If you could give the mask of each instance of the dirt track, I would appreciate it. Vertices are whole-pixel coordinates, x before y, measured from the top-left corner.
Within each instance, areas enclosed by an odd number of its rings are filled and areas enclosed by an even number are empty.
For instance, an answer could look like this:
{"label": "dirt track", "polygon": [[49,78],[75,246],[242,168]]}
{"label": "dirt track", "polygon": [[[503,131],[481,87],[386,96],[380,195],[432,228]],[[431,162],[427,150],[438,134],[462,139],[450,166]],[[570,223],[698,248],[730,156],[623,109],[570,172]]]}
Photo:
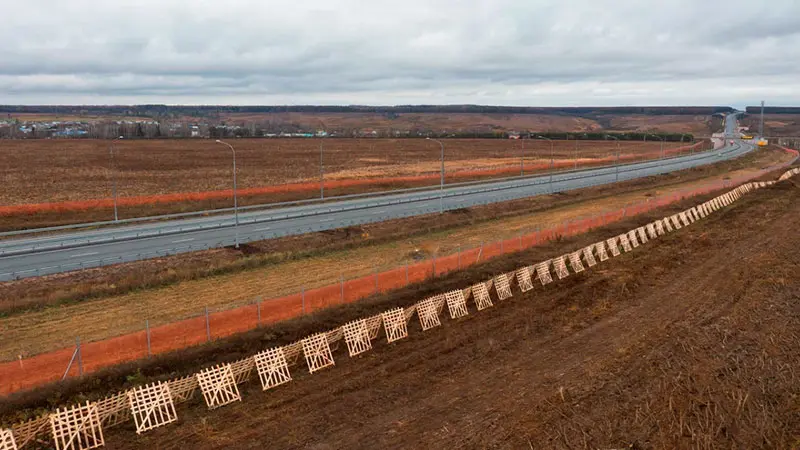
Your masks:
{"label": "dirt track", "polygon": [[181,423],[137,437],[127,426],[107,432],[108,448],[440,448],[750,448],[788,448],[799,443],[800,425],[797,400],[800,395],[800,307],[795,270],[800,264],[798,227],[800,223],[800,190],[791,182],[745,196],[729,209],[586,272],[511,299],[457,321],[445,320],[442,327],[423,333],[413,321],[409,338],[392,345],[379,343],[363,357],[350,359],[340,351],[335,354],[337,366],[310,377],[294,368],[295,382],[263,394],[254,382],[243,386],[244,402],[210,412],[197,403],[179,410]]}

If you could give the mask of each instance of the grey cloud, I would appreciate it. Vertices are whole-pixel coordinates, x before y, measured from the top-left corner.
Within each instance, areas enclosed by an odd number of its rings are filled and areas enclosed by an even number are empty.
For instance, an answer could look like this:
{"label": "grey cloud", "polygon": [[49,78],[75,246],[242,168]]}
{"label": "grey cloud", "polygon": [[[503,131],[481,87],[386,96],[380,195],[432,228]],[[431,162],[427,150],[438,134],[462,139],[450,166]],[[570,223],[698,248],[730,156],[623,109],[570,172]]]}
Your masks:
{"label": "grey cloud", "polygon": [[[104,2],[97,0],[36,0],[24,4],[14,2],[2,6],[14,18],[0,30],[0,95],[9,103],[155,102],[174,103],[394,103],[439,102],[514,104],[521,105],[738,103],[775,95],[785,102],[800,100],[796,74],[800,68],[800,35],[793,23],[800,15],[800,5],[796,1],[774,0],[764,5],[740,0],[647,2],[635,0],[573,0],[563,1],[503,0],[375,1],[341,0],[229,0],[225,2],[154,0]],[[34,9],[48,14],[29,14]]]}

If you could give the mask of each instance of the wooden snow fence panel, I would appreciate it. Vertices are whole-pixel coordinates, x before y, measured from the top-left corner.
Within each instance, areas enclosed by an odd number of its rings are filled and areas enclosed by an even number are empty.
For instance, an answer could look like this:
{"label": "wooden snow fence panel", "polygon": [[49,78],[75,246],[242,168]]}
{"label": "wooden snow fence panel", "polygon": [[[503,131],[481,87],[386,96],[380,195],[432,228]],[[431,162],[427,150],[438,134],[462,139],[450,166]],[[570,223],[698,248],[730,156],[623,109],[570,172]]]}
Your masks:
{"label": "wooden snow fence panel", "polygon": [[241,396],[233,372],[231,364],[224,364],[205,369],[196,374],[199,386],[209,411],[241,400]]}
{"label": "wooden snow fence panel", "polygon": [[451,319],[455,319],[466,316],[469,314],[466,303],[465,297],[462,290],[454,290],[445,293],[445,297]]}
{"label": "wooden snow fence panel", "polygon": [[512,294],[508,278],[506,274],[501,274],[496,276],[493,280],[494,286],[499,300],[504,300],[508,298],[512,297]]}
{"label": "wooden snow fence panel", "polygon": [[487,283],[483,282],[472,286],[472,295],[477,308],[479,311],[493,306],[493,304],[487,287]]}
{"label": "wooden snow fence panel", "polygon": [[597,263],[593,251],[594,244],[586,247],[582,249],[582,252],[584,260],[589,267],[594,267]]}
{"label": "wooden snow fence panel", "polygon": [[134,388],[127,392],[131,411],[136,427],[136,433],[139,434],[177,421],[177,417],[169,383],[159,382]]}
{"label": "wooden snow fence panel", "polygon": [[254,356],[254,362],[262,387],[264,391],[292,381],[292,379],[283,347],[276,347],[260,352]]}
{"label": "wooden snow fence panel", "polygon": [[85,405],[78,405],[70,408],[58,409],[50,415],[51,432],[55,443],[56,450],[87,450],[101,447],[105,444],[100,420],[97,405],[87,401]]}
{"label": "wooden snow fence panel", "polygon": [[327,337],[327,333],[318,333],[301,340],[304,355],[309,369],[309,373],[313,373],[335,364]]}
{"label": "wooden snow fence panel", "polygon": [[549,268],[551,264],[551,260],[548,260],[537,264],[536,267],[537,277],[543,286],[553,282],[553,280]]}
{"label": "wooden snow fence panel", "polygon": [[526,266],[521,268],[516,271],[517,283],[519,287],[522,292],[527,292],[533,289],[532,276],[529,267]]}
{"label": "wooden snow fence panel", "polygon": [[404,309],[402,308],[396,308],[382,313],[384,328],[388,343],[391,343],[407,337],[408,335],[407,326],[407,322]]}
{"label": "wooden snow fence panel", "polygon": [[367,325],[367,319],[361,319],[349,322],[342,326],[344,337],[348,350],[349,357],[352,357],[368,351],[372,348],[370,336],[370,331]]}

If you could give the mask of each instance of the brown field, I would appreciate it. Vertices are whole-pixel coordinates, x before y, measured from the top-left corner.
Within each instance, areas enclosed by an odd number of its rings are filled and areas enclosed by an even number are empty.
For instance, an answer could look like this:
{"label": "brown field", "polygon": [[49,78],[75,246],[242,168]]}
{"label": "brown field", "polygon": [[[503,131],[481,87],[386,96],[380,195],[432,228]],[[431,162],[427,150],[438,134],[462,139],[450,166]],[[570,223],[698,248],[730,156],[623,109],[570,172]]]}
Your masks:
{"label": "brown field", "polygon": [[[146,319],[154,326],[197,315],[206,307],[219,310],[248,303],[258,296],[268,299],[336,282],[342,276],[347,279],[414,262],[420,257],[451,254],[461,248],[471,247],[579,217],[619,208],[627,204],[701,185],[711,180],[742,175],[788,158],[784,152],[766,151],[717,165],[608,187],[601,187],[470,209],[439,216],[404,219],[360,227],[256,243],[239,252],[232,249],[222,249],[168,258],[0,284],[0,312],[22,311],[0,319],[5,338],[0,344],[0,360],[14,359],[68,346],[78,334],[84,342],[103,339],[142,329]],[[65,302],[71,302],[56,308],[30,309]],[[169,285],[159,288],[148,288],[164,283]],[[225,270],[233,272],[214,275]]]}
{"label": "brown field", "polygon": [[[800,137],[800,115],[792,114],[764,114],[764,134],[767,136],[791,136]],[[742,122],[742,126],[747,126],[752,134],[757,134],[759,127],[760,115],[756,114],[751,114],[746,116]]]}
{"label": "brown field", "polygon": [[303,129],[339,130],[345,129],[409,131],[419,129],[445,130],[449,132],[458,132],[478,130],[488,131],[492,130],[511,131],[530,130],[560,132],[623,131],[649,131],[693,133],[702,136],[710,135],[718,124],[708,115],[628,115],[599,112],[582,117],[559,114],[488,114],[466,113],[460,114],[414,113],[400,114],[398,118],[390,119],[385,114],[359,113],[277,113],[254,114],[232,113],[222,114],[220,118],[227,123],[243,126],[253,122],[277,124],[296,125]]}
{"label": "brown field", "polygon": [[[748,195],[709,218],[565,280],[521,294],[478,313],[470,304],[470,315],[424,333],[413,320],[408,338],[391,345],[376,341],[371,352],[349,359],[340,348],[335,354],[336,366],[310,376],[295,368],[292,383],[264,393],[254,381],[241,386],[243,401],[210,412],[198,398],[178,408],[179,422],[137,437],[130,422],[105,433],[108,448],[503,448],[629,448],[633,449],[690,448],[792,448],[797,445],[800,417],[796,414],[800,385],[796,368],[800,363],[800,308],[797,301],[800,236],[793,232],[800,224],[799,189],[790,181]],[[14,415],[12,407],[27,408],[91,398],[147,380],[191,373],[214,362],[230,361],[264,348],[289,343],[306,335],[395,306],[407,306],[428,295],[468,284],[526,263],[550,258],[698,203],[695,199],[559,242],[509,256],[441,278],[434,284],[412,287],[200,347],[83,379],[64,386],[12,398],[0,412],[6,419]]]}
{"label": "brown field", "polygon": [[[110,170],[109,140],[25,140],[3,141],[0,147],[0,178],[5,188],[0,193],[0,230],[15,230],[113,219],[112,176],[116,172],[120,218],[125,218],[232,207],[232,156],[230,150],[208,139],[169,140],[138,140],[118,141],[115,146],[117,172]],[[420,139],[235,139],[238,183],[240,205],[262,204],[319,197],[319,146],[324,144],[325,197],[439,184],[440,150],[436,143]],[[486,139],[445,139],[445,183],[518,175],[523,154],[526,173],[545,171],[550,163],[550,144],[542,140],[519,141]],[[608,164],[617,151],[613,141],[578,141],[578,152],[573,141],[554,141],[555,169],[562,170]],[[660,142],[621,142],[621,161],[660,157]],[[681,147],[681,143],[666,143],[665,150]],[[185,193],[207,193],[190,200]],[[93,202],[105,198],[99,207]]]}
{"label": "brown field", "polygon": [[[229,141],[236,146],[238,185],[239,189],[320,180],[319,145],[324,145],[325,179],[389,177],[439,173],[440,149],[436,143],[420,139],[236,139]],[[0,196],[0,205],[72,201],[111,197],[112,175],[108,140],[14,140],[3,141],[0,150],[0,172],[4,186]],[[114,143],[119,197],[159,195],[171,193],[225,190],[232,188],[232,156],[229,149],[208,139],[170,140],[125,140]],[[521,141],[488,139],[482,140],[445,140],[445,172],[510,165],[518,166],[523,153]],[[614,141],[579,141],[578,158],[602,158],[617,153]],[[524,142],[526,163],[550,161],[550,144],[540,139]],[[659,153],[660,142],[621,142],[622,154]],[[556,159],[574,159],[575,142],[555,141]],[[667,148],[678,147],[679,143],[667,143]]]}

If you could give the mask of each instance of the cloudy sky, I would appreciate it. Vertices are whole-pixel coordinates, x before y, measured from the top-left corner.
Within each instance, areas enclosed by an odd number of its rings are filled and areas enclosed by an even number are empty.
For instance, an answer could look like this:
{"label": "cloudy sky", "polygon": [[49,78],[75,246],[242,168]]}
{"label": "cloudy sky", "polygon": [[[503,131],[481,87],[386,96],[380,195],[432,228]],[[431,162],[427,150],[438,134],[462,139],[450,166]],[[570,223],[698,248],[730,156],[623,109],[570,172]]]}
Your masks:
{"label": "cloudy sky", "polygon": [[800,97],[800,0],[703,0],[351,0],[27,0],[0,0],[4,18],[0,27],[0,104],[108,104],[131,103],[203,104],[488,104],[544,106],[594,105],[711,104],[742,106],[764,99],[770,104],[799,105]]}

